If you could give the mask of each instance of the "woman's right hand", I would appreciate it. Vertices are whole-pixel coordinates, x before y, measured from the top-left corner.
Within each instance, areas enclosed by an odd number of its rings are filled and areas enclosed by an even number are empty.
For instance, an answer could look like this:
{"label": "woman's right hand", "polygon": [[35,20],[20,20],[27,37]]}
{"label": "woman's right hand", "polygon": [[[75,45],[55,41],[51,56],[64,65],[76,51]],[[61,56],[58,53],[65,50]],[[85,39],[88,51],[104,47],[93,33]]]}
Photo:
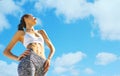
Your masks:
{"label": "woman's right hand", "polygon": [[24,53],[19,56],[17,60],[19,61],[23,58],[30,54],[30,51],[26,50]]}

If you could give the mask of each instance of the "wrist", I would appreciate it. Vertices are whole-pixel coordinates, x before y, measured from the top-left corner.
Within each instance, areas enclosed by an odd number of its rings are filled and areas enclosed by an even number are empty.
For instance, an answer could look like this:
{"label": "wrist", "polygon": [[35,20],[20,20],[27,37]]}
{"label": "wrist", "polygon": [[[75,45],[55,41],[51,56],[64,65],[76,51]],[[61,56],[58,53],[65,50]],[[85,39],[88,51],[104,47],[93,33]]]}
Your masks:
{"label": "wrist", "polygon": [[46,59],[49,60],[51,60],[51,58]]}
{"label": "wrist", "polygon": [[19,56],[18,58],[17,56],[16,61],[20,61]]}

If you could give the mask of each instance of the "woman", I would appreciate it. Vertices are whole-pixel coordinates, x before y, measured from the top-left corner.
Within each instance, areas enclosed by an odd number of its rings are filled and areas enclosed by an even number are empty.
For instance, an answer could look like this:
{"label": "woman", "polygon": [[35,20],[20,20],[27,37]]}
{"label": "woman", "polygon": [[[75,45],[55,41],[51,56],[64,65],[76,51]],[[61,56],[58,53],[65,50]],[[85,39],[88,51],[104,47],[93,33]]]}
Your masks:
{"label": "woman", "polygon": [[[34,26],[36,23],[36,17],[35,19],[32,15],[28,14],[25,14],[21,19],[20,24],[18,26],[18,30],[15,34],[8,46],[6,47],[4,51],[4,55],[14,60],[20,61],[19,65],[18,66],[18,75],[21,76],[44,76],[48,70],[48,69],[50,65],[50,61],[53,55],[55,50],[53,45],[49,39],[45,31],[43,30],[34,30]],[[26,48],[26,51],[22,54],[19,56],[17,56],[11,53],[11,50],[13,47],[19,40]],[[50,52],[48,58],[45,57],[44,50],[44,41],[47,44],[50,49]]]}

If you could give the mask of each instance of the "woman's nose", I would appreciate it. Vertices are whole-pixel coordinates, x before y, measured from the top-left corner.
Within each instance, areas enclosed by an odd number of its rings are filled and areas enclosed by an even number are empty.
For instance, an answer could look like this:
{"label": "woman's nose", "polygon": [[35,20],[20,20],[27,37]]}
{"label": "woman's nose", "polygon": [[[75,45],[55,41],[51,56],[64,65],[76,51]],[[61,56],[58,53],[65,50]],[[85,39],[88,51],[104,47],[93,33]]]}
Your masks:
{"label": "woman's nose", "polygon": [[33,17],[34,20],[37,20],[35,19],[37,18]]}

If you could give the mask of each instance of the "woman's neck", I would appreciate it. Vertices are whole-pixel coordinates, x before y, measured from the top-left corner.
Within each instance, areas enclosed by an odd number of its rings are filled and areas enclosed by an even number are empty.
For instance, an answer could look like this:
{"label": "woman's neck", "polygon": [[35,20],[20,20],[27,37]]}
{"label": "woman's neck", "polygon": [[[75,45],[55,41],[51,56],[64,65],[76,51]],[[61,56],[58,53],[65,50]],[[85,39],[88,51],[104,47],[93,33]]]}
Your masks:
{"label": "woman's neck", "polygon": [[34,30],[33,25],[29,23],[26,23],[26,32],[33,32]]}
{"label": "woman's neck", "polygon": [[26,28],[26,32],[34,32],[34,28],[30,27],[32,28]]}

